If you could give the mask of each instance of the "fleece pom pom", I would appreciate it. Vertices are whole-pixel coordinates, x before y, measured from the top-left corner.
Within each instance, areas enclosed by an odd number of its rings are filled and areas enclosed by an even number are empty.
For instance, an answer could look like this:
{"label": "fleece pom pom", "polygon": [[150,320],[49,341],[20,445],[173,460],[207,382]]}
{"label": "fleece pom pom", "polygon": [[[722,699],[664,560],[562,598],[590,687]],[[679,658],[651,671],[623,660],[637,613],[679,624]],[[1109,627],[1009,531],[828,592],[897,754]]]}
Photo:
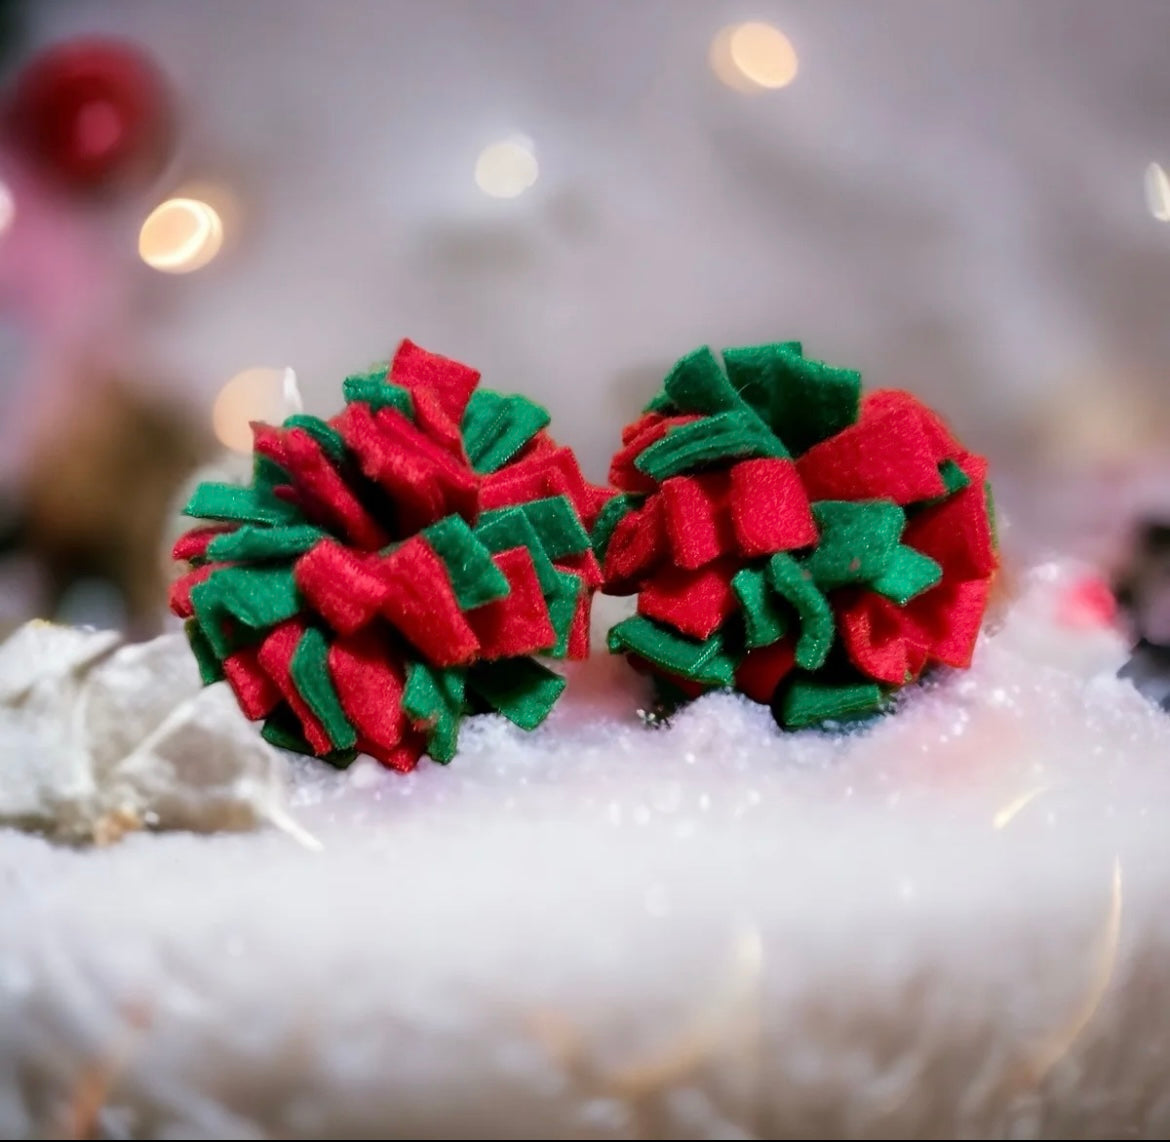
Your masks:
{"label": "fleece pom pom", "polygon": [[297,414],[280,426],[255,424],[255,470],[250,487],[201,484],[185,511],[203,522],[179,540],[172,554],[188,568],[171,590],[171,610],[188,621],[186,629],[206,684],[225,679],[249,718],[263,721],[266,740],[343,765],[364,751],[392,769],[411,769],[424,751],[441,763],[455,755],[460,721],[470,712],[496,711],[527,729],[547,717],[565,682],[532,657],[583,657],[587,652],[590,601],[602,579],[590,531],[611,497],[585,481],[574,455],[547,436],[548,412],[523,397],[478,389],[478,372],[404,341],[392,361],[344,380],[345,409],[330,421]]}
{"label": "fleece pom pom", "polygon": [[601,511],[593,545],[610,594],[637,594],[637,615],[610,631],[609,647],[658,679],[667,698],[729,686],[770,707],[781,725],[794,729],[871,716],[887,708],[889,695],[934,665],[969,666],[998,562],[984,460],[964,450],[936,414],[908,393],[888,390],[862,396],[860,374],[807,359],[797,342],[723,350],[700,349],[679,360],[641,418],[626,428],[609,473],[618,493]]}

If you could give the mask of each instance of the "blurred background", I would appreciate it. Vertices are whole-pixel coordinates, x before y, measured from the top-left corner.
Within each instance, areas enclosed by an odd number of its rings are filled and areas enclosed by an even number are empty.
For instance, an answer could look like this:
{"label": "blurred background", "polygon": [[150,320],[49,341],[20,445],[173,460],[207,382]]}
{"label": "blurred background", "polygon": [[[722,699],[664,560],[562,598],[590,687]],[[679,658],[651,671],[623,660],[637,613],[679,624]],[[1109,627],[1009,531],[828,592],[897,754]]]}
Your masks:
{"label": "blurred background", "polygon": [[1170,67],[1170,5],[1163,0],[913,0],[725,3],[717,0],[0,0],[0,620],[39,614],[151,632],[161,621],[165,544],[182,490],[199,464],[238,470],[249,418],[280,419],[290,408],[284,369],[294,368],[308,412],[335,412],[342,376],[387,355],[403,335],[482,369],[487,386],[529,394],[551,408],[556,435],[578,449],[589,476],[602,479],[622,425],[643,405],[673,360],[693,347],[800,338],[811,355],[861,369],[868,385],[908,387],[942,410],[970,445],[992,456],[1016,559],[1063,547],[1117,562],[1131,526],[1170,508],[1170,320]]}

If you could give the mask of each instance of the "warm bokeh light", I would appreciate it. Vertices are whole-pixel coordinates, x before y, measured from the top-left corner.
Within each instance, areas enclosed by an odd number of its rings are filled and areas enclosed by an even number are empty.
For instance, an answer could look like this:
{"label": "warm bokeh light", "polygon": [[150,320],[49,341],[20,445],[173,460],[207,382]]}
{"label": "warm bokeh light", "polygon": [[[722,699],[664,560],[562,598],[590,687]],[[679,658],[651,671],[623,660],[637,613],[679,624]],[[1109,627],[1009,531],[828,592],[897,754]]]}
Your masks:
{"label": "warm bokeh light", "polygon": [[253,439],[250,425],[252,421],[280,424],[288,416],[301,411],[303,407],[293,369],[259,366],[244,370],[230,379],[217,396],[212,413],[213,430],[220,443],[234,451],[248,454],[252,449]]}
{"label": "warm bokeh light", "polygon": [[709,57],[710,64],[717,77],[728,86],[741,91],[782,88],[793,82],[798,70],[798,57],[789,39],[778,29],[765,23],[751,22],[722,28],[712,41]]}
{"label": "warm bokeh light", "polygon": [[746,78],[737,67],[732,59],[730,46],[733,33],[737,30],[738,25],[730,25],[721,29],[712,40],[709,52],[709,65],[716,76],[724,85],[741,92],[754,92],[759,90],[757,86]]}
{"label": "warm bokeh light", "polygon": [[993,829],[1000,830],[1006,828],[1023,810],[1037,798],[1049,790],[1049,786],[1041,785],[1028,790],[1012,799],[999,809],[993,816]]}
{"label": "warm bokeh light", "polygon": [[515,137],[486,146],[479,154],[475,168],[475,181],[480,190],[492,198],[512,198],[518,196],[535,184],[539,174],[539,168],[531,141],[521,137]]}
{"label": "warm bokeh light", "polygon": [[1160,164],[1152,161],[1146,169],[1145,186],[1147,205],[1152,216],[1159,221],[1170,221],[1170,179]]}
{"label": "warm bokeh light", "polygon": [[177,197],[163,201],[144,221],[139,236],[139,253],[145,263],[157,270],[169,273],[186,273],[205,267],[218,253],[223,241],[223,224],[218,212],[207,203],[193,198]]}
{"label": "warm bokeh light", "polygon": [[4,182],[0,181],[0,235],[4,234],[10,227],[14,221],[16,209],[13,195],[9,187]]}

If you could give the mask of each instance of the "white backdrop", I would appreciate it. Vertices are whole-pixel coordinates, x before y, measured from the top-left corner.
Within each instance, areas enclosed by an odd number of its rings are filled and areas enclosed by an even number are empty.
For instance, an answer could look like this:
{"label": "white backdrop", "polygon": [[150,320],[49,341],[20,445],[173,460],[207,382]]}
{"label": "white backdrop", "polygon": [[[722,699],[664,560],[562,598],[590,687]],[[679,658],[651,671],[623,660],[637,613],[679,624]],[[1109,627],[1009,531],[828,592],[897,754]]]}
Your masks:
{"label": "white backdrop", "polygon": [[[722,0],[225,0],[38,3],[34,42],[95,29],[133,35],[157,56],[176,84],[183,117],[182,149],[154,197],[192,178],[221,179],[241,197],[236,243],[212,267],[184,278],[160,276],[133,261],[135,229],[151,198],[127,206],[111,275],[132,275],[118,351],[184,378],[204,409],[227,378],[252,364],[296,366],[312,411],[332,412],[343,373],[385,354],[402,335],[481,367],[490,386],[529,392],[551,406],[557,431],[600,477],[622,421],[643,402],[670,361],[693,346],[801,337],[812,354],[862,368],[869,383],[912,387],[946,410],[973,442],[1002,455],[1097,457],[1133,443],[1152,448],[1170,418],[1163,409],[1170,335],[1170,227],[1149,216],[1141,182],[1148,162],[1170,159],[1170,5],[1159,0],[912,0],[727,3]],[[799,78],[784,90],[748,96],[720,85],[706,63],[710,39],[724,23],[763,18],[786,30],[801,57]],[[479,148],[517,130],[533,138],[542,174],[532,191],[510,202],[485,198],[471,178]]]}

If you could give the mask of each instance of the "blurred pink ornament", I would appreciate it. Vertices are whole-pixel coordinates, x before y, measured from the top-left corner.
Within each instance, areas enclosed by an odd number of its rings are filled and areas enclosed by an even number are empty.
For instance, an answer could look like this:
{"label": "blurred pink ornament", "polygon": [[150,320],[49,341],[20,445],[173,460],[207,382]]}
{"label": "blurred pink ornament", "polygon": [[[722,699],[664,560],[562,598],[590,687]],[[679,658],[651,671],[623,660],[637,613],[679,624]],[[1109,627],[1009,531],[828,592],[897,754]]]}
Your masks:
{"label": "blurred pink ornament", "polygon": [[1119,610],[1116,598],[1108,582],[1102,577],[1090,574],[1078,579],[1062,591],[1057,610],[1058,623],[1066,627],[1080,629],[1115,628],[1119,621]]}
{"label": "blurred pink ornament", "polygon": [[66,41],[41,53],[18,75],[7,106],[6,125],[14,144],[48,177],[69,188],[85,190],[144,182],[157,174],[167,159],[172,143],[172,114],[164,77],[152,61],[133,44],[110,39],[90,38]]}
{"label": "blurred pink ornament", "polygon": [[45,422],[57,417],[81,382],[79,365],[115,351],[126,332],[125,319],[133,279],[116,268],[131,262],[118,248],[120,235],[95,224],[90,212],[77,210],[69,195],[25,159],[0,145],[0,178],[11,213],[0,240],[0,485],[22,470],[31,443]]}

